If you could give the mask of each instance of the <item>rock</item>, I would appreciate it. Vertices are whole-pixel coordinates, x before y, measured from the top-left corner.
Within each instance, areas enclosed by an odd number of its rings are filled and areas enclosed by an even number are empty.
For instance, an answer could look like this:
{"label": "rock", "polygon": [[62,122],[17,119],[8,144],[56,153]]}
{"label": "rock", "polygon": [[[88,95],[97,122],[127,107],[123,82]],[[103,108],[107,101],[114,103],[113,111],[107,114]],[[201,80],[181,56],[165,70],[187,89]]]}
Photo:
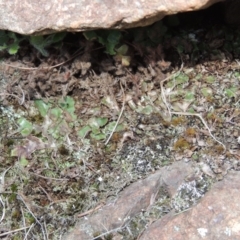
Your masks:
{"label": "rock", "polygon": [[161,19],[165,16],[181,12],[191,11],[206,8],[213,4],[223,0],[170,0],[172,1],[156,0],[152,1],[148,0],[94,0],[90,1],[80,0],[67,0],[63,1],[49,0],[26,0],[23,2],[20,0],[12,0],[10,1],[0,0],[0,29],[4,30],[8,30],[22,34],[43,34],[62,31],[83,31],[93,29],[107,29],[111,28],[118,29],[129,28],[149,25]]}
{"label": "rock", "polygon": [[163,218],[155,222],[151,225],[149,227],[140,238],[140,240],[184,240],[189,239],[193,240],[208,239],[235,240],[240,239],[240,205],[239,200],[240,178],[240,172],[231,172],[222,182],[217,182],[195,207],[183,213],[176,215],[174,213],[165,215]]}
{"label": "rock", "polygon": [[134,183],[125,189],[116,201],[110,202],[103,207],[95,214],[82,218],[76,225],[72,231],[63,238],[65,240],[88,240],[93,239],[97,235],[106,234],[107,232],[116,231],[122,227],[126,222],[137,214],[146,209],[153,204],[156,194],[161,186],[166,187],[171,195],[174,194],[187,176],[194,174],[194,169],[191,164],[179,161],[172,164],[171,166],[165,167],[143,180]]}

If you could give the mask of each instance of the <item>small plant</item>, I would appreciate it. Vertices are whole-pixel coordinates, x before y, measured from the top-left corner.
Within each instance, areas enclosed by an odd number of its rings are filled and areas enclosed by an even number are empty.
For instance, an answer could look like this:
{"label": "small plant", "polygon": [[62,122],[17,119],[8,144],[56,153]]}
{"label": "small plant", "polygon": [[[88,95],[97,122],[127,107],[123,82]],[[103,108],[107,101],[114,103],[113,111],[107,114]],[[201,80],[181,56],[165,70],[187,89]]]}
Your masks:
{"label": "small plant", "polygon": [[96,31],[92,31],[84,32],[83,34],[87,40],[93,41],[91,40],[96,40],[104,46],[105,46],[106,50],[106,54],[107,53],[111,55],[115,55],[116,53],[116,48],[119,44],[122,36],[121,32],[116,30],[108,30],[110,31],[103,30],[100,30]]}
{"label": "small plant", "polygon": [[16,34],[12,32],[2,31],[0,31],[0,51],[7,50],[9,54],[11,54],[12,55],[17,53],[18,51],[20,42],[26,39],[26,37],[21,36],[21,37]]}
{"label": "small plant", "polygon": [[17,53],[20,47],[20,43],[24,40],[25,40],[29,41],[31,45],[37,49],[42,55],[46,57],[49,55],[47,50],[45,49],[48,47],[54,44],[61,42],[66,35],[66,33],[65,32],[57,33],[46,36],[25,36],[23,35],[21,36],[15,33],[11,32],[4,31],[0,31],[0,51],[7,50],[9,54],[13,55]]}
{"label": "small plant", "polygon": [[36,48],[43,56],[47,57],[49,54],[47,50],[46,51],[46,47],[48,47],[54,44],[61,42],[66,35],[65,31],[60,33],[57,33],[46,36],[48,37],[40,36],[30,36],[29,40],[30,44]]}

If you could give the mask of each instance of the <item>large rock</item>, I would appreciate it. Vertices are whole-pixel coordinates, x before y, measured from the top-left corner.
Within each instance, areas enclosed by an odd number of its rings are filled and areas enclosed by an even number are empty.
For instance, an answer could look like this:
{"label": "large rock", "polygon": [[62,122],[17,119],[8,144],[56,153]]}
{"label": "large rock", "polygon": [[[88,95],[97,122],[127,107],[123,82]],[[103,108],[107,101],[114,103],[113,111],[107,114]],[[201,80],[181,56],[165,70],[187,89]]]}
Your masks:
{"label": "large rock", "polygon": [[170,195],[174,195],[179,187],[184,181],[185,178],[193,174],[195,170],[191,163],[187,163],[179,161],[174,163],[170,166],[164,167],[150,176],[143,180],[140,180],[127,187],[114,202],[109,202],[96,213],[81,219],[70,233],[63,237],[64,240],[92,240],[96,233],[106,235],[107,231],[112,231],[116,232],[116,229],[120,229],[130,219],[141,212],[143,210],[151,206],[152,202],[154,202],[154,197],[158,192],[160,187],[166,187]]}
{"label": "large rock", "polygon": [[163,0],[95,0],[88,1],[82,0],[23,0],[14,0],[8,1],[4,0],[0,0],[0,29],[14,31],[22,34],[45,33],[49,33],[57,31],[82,31],[86,30],[104,28],[104,29],[113,28],[119,29],[128,28],[139,26],[145,26],[151,24],[167,15],[206,8],[215,3],[224,0],[171,0],[167,1]]}
{"label": "large rock", "polygon": [[197,240],[206,239],[211,240],[215,239],[228,240],[236,240],[240,239],[240,205],[239,200],[240,178],[240,172],[232,172],[224,180],[215,184],[198,205],[187,211],[178,215],[166,215],[161,219],[153,223],[144,233],[139,240],[187,240],[185,239]]}

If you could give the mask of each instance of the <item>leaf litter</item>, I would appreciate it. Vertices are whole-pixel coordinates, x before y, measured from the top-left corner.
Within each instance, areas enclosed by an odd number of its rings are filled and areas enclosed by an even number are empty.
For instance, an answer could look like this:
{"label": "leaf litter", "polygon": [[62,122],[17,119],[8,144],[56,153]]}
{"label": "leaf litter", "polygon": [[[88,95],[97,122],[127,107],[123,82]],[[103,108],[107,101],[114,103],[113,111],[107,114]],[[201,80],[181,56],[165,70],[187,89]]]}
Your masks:
{"label": "leaf litter", "polygon": [[[47,59],[40,56],[27,45],[16,56],[3,58],[1,65],[1,100],[0,113],[1,149],[0,164],[1,180],[0,185],[1,221],[0,236],[6,239],[60,239],[76,222],[80,218],[92,214],[110,201],[114,201],[122,190],[133,183],[148,176],[164,166],[170,166],[174,162],[182,160],[195,164],[197,173],[193,180],[182,185],[175,196],[171,197],[161,188],[149,208],[130,219],[128,223],[114,231],[99,232],[93,233],[92,238],[108,239],[118,233],[126,239],[136,239],[149,223],[174,209],[178,212],[187,210],[201,198],[214,182],[220,180],[230,171],[238,171],[240,158],[239,143],[240,130],[239,89],[240,74],[239,55],[231,47],[227,37],[230,33],[237,39],[236,32],[229,32],[228,28],[217,26],[200,30],[186,29],[179,35],[173,34],[154,49],[144,47],[135,43],[134,53],[129,64],[123,64],[123,58],[109,58],[97,44],[85,40],[78,34],[78,40],[85,49],[72,58],[70,49],[60,53],[53,51]],[[195,45],[196,41],[203,44]]]}

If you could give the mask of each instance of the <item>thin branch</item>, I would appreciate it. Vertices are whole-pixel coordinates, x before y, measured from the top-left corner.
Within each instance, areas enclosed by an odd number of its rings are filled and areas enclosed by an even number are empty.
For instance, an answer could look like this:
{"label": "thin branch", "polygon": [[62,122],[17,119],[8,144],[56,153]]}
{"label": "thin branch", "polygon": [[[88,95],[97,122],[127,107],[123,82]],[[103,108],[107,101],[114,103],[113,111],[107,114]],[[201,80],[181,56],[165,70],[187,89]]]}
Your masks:
{"label": "thin branch", "polygon": [[42,224],[41,223],[34,214],[29,207],[23,198],[20,194],[18,194],[18,198],[23,202],[27,209],[35,220],[40,226],[43,234],[44,240],[47,240],[46,235],[45,231],[44,233],[44,228]]}
{"label": "thin branch", "polygon": [[117,125],[118,125],[122,115],[125,108],[125,103],[126,101],[124,92],[121,82],[120,83],[121,89],[123,93],[123,102],[120,114],[119,115],[116,123],[113,129],[106,142],[105,141],[105,145],[107,145],[116,129]]}
{"label": "thin branch", "polygon": [[5,205],[1,197],[0,196],[0,200],[2,207],[2,216],[0,220],[0,224],[1,223],[5,216],[6,208],[5,210]]}
{"label": "thin branch", "polygon": [[[23,223],[24,227],[26,227],[26,223],[24,213],[22,205],[21,207],[20,207],[23,220]],[[25,228],[25,230],[24,229],[25,233],[25,237],[27,233]]]}
{"label": "thin branch", "polygon": [[44,179],[52,180],[61,181],[67,181],[70,179],[65,178],[59,179],[61,178],[57,178],[47,177],[39,174],[33,173],[30,172],[31,175],[34,175],[40,177]]}
{"label": "thin branch", "polygon": [[28,227],[24,227],[10,231],[0,234],[0,237],[3,237],[9,234],[15,233],[26,229],[31,227],[29,225]]}
{"label": "thin branch", "polygon": [[171,116],[171,111],[168,103],[166,97],[164,90],[164,86],[163,86],[165,82],[172,78],[173,76],[177,77],[181,72],[183,68],[184,65],[183,64],[182,62],[180,70],[177,73],[173,74],[162,80],[161,80],[160,84],[161,92],[161,97],[163,102],[167,108],[170,118]]}
{"label": "thin branch", "polygon": [[79,218],[86,216],[94,212],[104,206],[104,203],[102,203],[100,204],[94,208],[87,211],[76,216]]}
{"label": "thin branch", "polygon": [[27,240],[27,237],[31,230],[34,226],[34,224],[32,224],[29,228],[25,235],[24,240]]}
{"label": "thin branch", "polygon": [[108,234],[122,230],[124,227],[125,226],[122,227],[121,225],[120,227],[110,230],[97,236],[93,238],[93,240],[100,239],[101,239],[101,237],[108,235]]}

